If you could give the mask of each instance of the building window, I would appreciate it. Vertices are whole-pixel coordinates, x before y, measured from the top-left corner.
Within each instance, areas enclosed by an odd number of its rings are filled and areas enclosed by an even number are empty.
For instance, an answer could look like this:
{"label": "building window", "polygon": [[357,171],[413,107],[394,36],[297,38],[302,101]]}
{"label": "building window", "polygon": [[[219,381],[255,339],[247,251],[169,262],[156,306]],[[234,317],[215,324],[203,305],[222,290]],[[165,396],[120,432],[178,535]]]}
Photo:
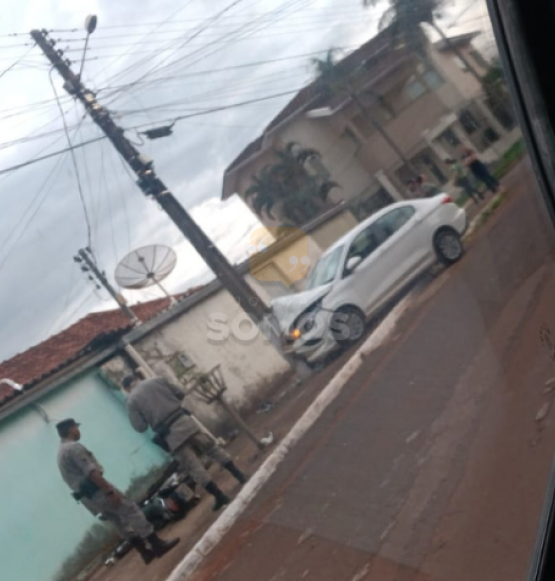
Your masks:
{"label": "building window", "polygon": [[462,144],[461,143],[461,142],[453,130],[449,129],[446,129],[441,136],[442,139],[451,146],[456,147]]}
{"label": "building window", "polygon": [[472,113],[467,109],[462,109],[459,115],[459,120],[465,132],[470,135],[480,128],[480,123]]}
{"label": "building window", "polygon": [[427,86],[430,90],[434,90],[440,87],[444,82],[441,76],[433,69],[430,69],[424,72],[422,76]]}
{"label": "building window", "polygon": [[410,101],[415,101],[425,93],[426,89],[423,83],[419,80],[413,80],[408,82],[405,86],[404,91],[406,95]]}

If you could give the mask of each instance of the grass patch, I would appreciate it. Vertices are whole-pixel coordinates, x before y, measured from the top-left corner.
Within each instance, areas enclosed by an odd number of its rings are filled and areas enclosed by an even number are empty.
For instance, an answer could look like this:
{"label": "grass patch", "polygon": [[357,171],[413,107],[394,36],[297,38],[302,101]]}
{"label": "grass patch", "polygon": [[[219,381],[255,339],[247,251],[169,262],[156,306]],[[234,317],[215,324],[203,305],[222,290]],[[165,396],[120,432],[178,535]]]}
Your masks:
{"label": "grass patch", "polygon": [[469,199],[469,195],[467,193],[463,193],[455,200],[455,204],[461,208],[465,208],[466,203]]}
{"label": "grass patch", "polygon": [[479,219],[479,226],[483,226],[491,217],[499,207],[505,200],[505,195],[501,194],[494,200],[492,202],[487,208],[481,215]]}
{"label": "grass patch", "polygon": [[506,151],[496,165],[492,172],[495,177],[499,179],[509,171],[527,152],[523,139],[520,139]]}

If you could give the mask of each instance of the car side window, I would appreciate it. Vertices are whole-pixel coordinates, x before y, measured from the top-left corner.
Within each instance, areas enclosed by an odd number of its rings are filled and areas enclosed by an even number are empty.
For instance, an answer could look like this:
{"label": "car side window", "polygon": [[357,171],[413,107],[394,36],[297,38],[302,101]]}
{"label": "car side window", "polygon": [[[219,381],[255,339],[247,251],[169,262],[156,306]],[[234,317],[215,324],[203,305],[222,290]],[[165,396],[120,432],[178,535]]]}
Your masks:
{"label": "car side window", "polygon": [[407,223],[415,213],[414,207],[410,206],[403,206],[403,207],[392,210],[380,218],[370,227],[374,229],[374,233],[379,245],[384,242]]}
{"label": "car side window", "polygon": [[362,231],[352,242],[347,255],[346,262],[351,258],[355,257],[359,257],[363,260],[369,256],[377,247],[378,243],[371,226],[370,227]]}

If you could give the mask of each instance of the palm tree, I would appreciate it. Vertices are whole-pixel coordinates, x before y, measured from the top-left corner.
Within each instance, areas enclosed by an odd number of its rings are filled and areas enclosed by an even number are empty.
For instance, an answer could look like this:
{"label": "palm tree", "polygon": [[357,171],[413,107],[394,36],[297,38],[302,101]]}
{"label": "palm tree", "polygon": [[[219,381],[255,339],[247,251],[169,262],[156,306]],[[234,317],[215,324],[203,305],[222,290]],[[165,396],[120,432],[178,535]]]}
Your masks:
{"label": "palm tree", "polygon": [[[418,171],[380,122],[376,119],[362,102],[353,86],[353,80],[359,71],[348,68],[342,61],[337,61],[335,57],[335,49],[330,49],[324,59],[312,58],[312,64],[317,76],[317,82],[321,92],[329,97],[346,92],[358,108],[360,113],[381,136],[395,153],[416,176]],[[372,92],[373,98],[393,114],[394,113],[385,101],[382,96]]]}
{"label": "palm tree", "polygon": [[[424,23],[432,27],[440,37],[447,47],[459,58],[470,73],[475,77],[478,82],[482,83],[482,77],[476,69],[452,41],[446,35],[436,21],[436,14],[446,0],[389,0],[390,4],[389,8],[385,11],[380,20],[379,25],[380,30],[389,29],[396,40],[404,45],[410,50],[414,50],[421,55],[423,48],[423,38],[420,32],[420,25]],[[363,0],[363,6],[376,6],[380,0]]]}
{"label": "palm tree", "polygon": [[252,177],[252,183],[245,193],[246,198],[252,198],[253,209],[260,215],[264,213],[272,219],[277,219],[271,211],[276,204],[281,204],[281,211],[282,215],[296,225],[301,226],[321,213],[326,207],[330,191],[339,186],[336,182],[329,180],[322,176],[315,176],[307,170],[306,164],[310,159],[319,157],[319,152],[314,149],[300,147],[297,143],[289,142],[282,148],[274,150],[276,163],[263,167],[260,172]]}

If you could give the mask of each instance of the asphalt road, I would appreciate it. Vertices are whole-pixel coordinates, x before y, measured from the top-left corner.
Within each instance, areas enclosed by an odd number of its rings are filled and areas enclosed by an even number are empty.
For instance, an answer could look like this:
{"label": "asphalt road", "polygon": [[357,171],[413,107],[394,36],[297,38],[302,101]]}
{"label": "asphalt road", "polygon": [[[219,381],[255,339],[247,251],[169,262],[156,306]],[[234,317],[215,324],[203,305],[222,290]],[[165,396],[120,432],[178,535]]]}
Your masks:
{"label": "asphalt road", "polygon": [[539,342],[539,331],[543,324],[555,330],[553,258],[554,238],[536,198],[528,192],[535,187],[523,169],[511,176],[506,185],[516,191],[479,233],[463,261],[442,275],[422,300],[421,305],[378,359],[368,362],[289,456],[219,547],[209,554],[194,581],[362,580],[391,581],[505,581],[526,578],[555,445],[555,425],[550,412],[552,393],[545,384],[555,373],[555,366]]}

